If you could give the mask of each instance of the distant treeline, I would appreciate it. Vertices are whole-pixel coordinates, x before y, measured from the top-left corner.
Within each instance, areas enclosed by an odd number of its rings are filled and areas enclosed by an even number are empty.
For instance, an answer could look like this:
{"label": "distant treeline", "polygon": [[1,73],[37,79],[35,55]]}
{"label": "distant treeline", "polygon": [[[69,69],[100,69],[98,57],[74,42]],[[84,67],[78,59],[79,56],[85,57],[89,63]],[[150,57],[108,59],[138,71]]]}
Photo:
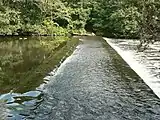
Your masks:
{"label": "distant treeline", "polygon": [[143,38],[143,42],[148,41],[157,40],[160,32],[160,0],[1,0],[0,5],[0,35],[16,35],[25,34],[29,35],[31,34],[48,35],[52,34],[57,35],[64,35],[68,33],[84,33],[86,30],[94,32],[98,35],[102,35],[110,37],[125,38]]}

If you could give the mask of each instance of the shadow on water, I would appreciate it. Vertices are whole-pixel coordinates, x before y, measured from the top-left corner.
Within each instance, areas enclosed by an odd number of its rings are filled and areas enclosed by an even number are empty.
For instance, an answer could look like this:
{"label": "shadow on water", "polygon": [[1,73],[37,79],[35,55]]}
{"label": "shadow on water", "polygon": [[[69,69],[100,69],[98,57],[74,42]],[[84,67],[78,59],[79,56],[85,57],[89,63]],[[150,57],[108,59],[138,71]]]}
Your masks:
{"label": "shadow on water", "polygon": [[[47,83],[47,79],[44,80],[44,77],[48,74],[53,76],[54,72],[58,67],[65,59],[67,57],[71,54],[78,42],[79,41],[75,38],[61,37],[29,37],[25,38],[13,37],[2,37],[4,38],[0,38],[0,101],[3,101],[0,103],[0,107],[1,106],[5,105],[1,103],[6,103],[7,113],[9,114],[9,118],[16,119],[22,119],[23,117],[21,116],[26,116],[30,113],[28,113],[29,109],[35,109],[40,103],[43,100],[42,97],[43,94],[40,89],[35,90],[37,89],[36,88],[43,84]],[[2,117],[1,115],[0,118]]]}

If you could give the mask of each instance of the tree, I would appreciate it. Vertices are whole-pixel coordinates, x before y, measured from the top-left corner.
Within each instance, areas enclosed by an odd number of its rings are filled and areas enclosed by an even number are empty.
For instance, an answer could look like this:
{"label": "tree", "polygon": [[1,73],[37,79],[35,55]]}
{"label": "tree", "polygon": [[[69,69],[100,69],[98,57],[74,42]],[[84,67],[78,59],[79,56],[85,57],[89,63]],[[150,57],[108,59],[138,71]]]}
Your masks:
{"label": "tree", "polygon": [[141,9],[142,9],[142,13],[141,30],[141,41],[139,46],[138,47],[139,50],[145,50],[148,46],[150,43],[154,43],[154,42],[159,40],[160,38],[160,2],[159,4],[158,0],[143,0],[142,2],[142,6],[143,5]]}

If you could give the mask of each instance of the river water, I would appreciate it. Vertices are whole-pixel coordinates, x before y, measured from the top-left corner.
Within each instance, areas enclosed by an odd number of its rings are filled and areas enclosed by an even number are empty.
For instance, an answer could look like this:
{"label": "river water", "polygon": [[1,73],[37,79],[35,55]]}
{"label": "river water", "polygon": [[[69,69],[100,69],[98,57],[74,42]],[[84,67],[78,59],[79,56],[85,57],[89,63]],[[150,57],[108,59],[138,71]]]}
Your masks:
{"label": "river water", "polygon": [[17,93],[7,93],[10,95],[12,94],[12,98],[16,99],[18,101],[22,101],[22,98],[26,97],[28,99],[21,102],[13,101],[11,105],[7,105],[8,118],[15,120],[15,119],[19,120],[23,119],[32,120],[95,120],[160,120],[160,100],[153,92],[143,81],[124,61],[101,37],[81,37],[80,42],[76,49],[71,56],[66,59],[55,71],[52,71],[44,78],[49,81],[45,84],[42,84],[35,88],[37,91],[30,89],[33,91],[26,91],[20,94],[22,97],[16,97]]}
{"label": "river water", "polygon": [[28,115],[28,111],[37,107],[42,100],[43,93],[41,87],[49,81],[45,78],[48,74],[53,75],[56,70],[59,66],[65,59],[68,56],[73,52],[78,41],[77,39],[65,37],[1,37],[0,40],[0,106],[1,110],[0,115],[0,120],[7,117],[10,119],[21,119],[25,116]]}
{"label": "river water", "polygon": [[138,42],[141,42],[137,40],[123,39],[112,39],[104,38],[110,46],[116,50],[129,65],[144,81],[154,92],[160,99],[160,84],[159,86],[160,80],[160,46],[160,42],[158,42],[158,41],[153,44],[149,44],[147,49],[142,52],[138,51],[137,47],[140,43]]}

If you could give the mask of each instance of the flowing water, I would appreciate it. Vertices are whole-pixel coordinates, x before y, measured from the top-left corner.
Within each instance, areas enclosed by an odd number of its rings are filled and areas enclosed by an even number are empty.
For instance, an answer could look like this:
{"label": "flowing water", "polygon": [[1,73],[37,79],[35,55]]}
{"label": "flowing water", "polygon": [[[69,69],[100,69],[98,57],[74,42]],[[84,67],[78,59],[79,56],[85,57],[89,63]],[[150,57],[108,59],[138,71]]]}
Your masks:
{"label": "flowing water", "polygon": [[[45,84],[41,84],[37,89],[37,91],[32,90],[21,94],[13,93],[4,94],[7,96],[8,94],[13,96],[10,100],[14,99],[11,105],[7,104],[7,108],[13,108],[6,111],[10,114],[7,118],[15,120],[15,119],[20,120],[22,119],[27,120],[160,120],[160,100],[153,92],[143,81],[124,61],[101,37],[81,37],[80,42],[76,49],[71,56],[66,59],[55,71],[52,71],[44,78],[49,81]],[[35,84],[31,82],[30,85]],[[35,80],[37,83],[38,79]]]}
{"label": "flowing water", "polygon": [[144,81],[154,92],[160,99],[160,96],[160,60],[160,42],[158,41],[153,44],[149,44],[147,49],[142,52],[138,51],[137,46],[139,45],[139,41],[138,40],[122,39],[114,39],[104,38],[108,43],[113,48],[118,52],[129,65]]}

